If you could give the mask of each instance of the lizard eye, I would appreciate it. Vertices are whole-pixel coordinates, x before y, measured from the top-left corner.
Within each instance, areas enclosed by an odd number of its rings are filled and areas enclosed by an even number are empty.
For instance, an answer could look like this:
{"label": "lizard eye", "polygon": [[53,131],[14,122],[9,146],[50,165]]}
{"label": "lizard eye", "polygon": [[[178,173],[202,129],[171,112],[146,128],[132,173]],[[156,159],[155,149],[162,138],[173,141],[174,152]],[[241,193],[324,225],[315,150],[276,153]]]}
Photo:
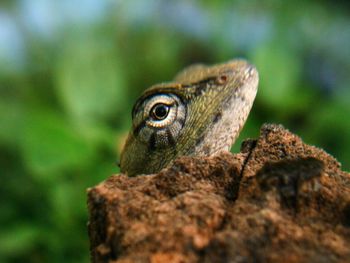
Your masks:
{"label": "lizard eye", "polygon": [[184,125],[186,117],[186,107],[180,98],[174,94],[156,94],[146,98],[141,102],[139,107],[135,111],[133,122],[134,136],[142,142],[148,144],[150,149],[162,148],[174,145]]}
{"label": "lizard eye", "polygon": [[165,104],[159,103],[160,104],[156,104],[151,110],[151,115],[153,119],[158,120],[163,120],[168,116],[169,110],[169,106]]}
{"label": "lizard eye", "polygon": [[161,95],[154,96],[147,100],[145,102],[143,117],[147,125],[154,128],[161,129],[168,127],[176,120],[178,113],[178,109],[179,103],[176,98],[170,95],[161,94]]}

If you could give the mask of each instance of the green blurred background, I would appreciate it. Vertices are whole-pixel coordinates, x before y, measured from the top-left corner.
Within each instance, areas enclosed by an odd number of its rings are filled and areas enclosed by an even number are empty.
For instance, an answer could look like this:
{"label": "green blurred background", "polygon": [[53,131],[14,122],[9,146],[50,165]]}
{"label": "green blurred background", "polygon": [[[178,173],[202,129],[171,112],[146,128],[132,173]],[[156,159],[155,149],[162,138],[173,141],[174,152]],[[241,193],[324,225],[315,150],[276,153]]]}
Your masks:
{"label": "green blurred background", "polygon": [[119,170],[115,164],[120,146],[131,124],[130,112],[134,102],[144,89],[153,84],[172,79],[176,72],[187,65],[197,62],[214,63],[225,61],[235,57],[244,57],[256,65],[260,73],[260,86],[255,105],[237,144],[232,149],[237,152],[243,138],[258,136],[261,124],[265,122],[279,123],[301,136],[306,142],[324,148],[342,162],[344,170],[350,170],[350,29],[349,4],[345,1],[162,1],[62,0],[58,1],[40,0],[2,0],[0,4],[0,160],[1,164],[0,205],[0,262],[89,262],[87,227],[86,188],[93,186]]}

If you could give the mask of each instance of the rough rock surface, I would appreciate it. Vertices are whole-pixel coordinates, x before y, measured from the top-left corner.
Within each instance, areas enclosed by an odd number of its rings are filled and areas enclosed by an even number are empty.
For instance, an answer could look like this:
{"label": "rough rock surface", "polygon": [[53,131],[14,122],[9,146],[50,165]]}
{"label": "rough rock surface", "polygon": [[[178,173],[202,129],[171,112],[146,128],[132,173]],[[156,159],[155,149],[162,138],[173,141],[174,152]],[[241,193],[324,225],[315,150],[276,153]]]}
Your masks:
{"label": "rough rock surface", "polygon": [[259,139],[245,141],[239,154],[223,153],[209,158],[196,158],[182,157],[175,161],[172,167],[162,171],[158,174],[129,178],[124,175],[113,176],[95,187],[88,190],[88,204],[90,216],[89,229],[92,262],[281,262],[350,262],[350,174],[340,171],[340,164],[323,150],[304,144],[299,137],[276,125],[263,125]]}

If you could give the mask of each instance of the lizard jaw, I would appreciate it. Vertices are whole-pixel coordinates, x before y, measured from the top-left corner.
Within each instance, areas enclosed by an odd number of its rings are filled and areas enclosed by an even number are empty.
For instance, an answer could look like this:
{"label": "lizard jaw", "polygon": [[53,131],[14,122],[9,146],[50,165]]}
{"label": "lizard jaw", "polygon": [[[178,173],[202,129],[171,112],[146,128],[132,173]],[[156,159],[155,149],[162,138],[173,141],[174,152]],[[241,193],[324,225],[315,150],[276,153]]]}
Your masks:
{"label": "lizard jaw", "polygon": [[196,144],[191,155],[197,155],[208,156],[216,154],[222,151],[229,151],[237,138],[247,119],[257,93],[259,78],[257,69],[253,66],[243,61],[237,61],[240,63],[244,63],[240,70],[241,78],[236,82],[243,84],[234,87],[229,95],[224,99],[214,115],[211,123],[199,138],[201,138]]}

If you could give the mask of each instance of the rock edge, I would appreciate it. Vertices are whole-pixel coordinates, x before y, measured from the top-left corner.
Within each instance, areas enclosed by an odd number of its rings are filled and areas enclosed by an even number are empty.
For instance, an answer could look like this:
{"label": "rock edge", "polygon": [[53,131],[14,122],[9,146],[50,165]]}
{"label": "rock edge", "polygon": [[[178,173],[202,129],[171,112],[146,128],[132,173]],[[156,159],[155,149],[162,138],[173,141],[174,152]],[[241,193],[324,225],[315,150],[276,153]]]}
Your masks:
{"label": "rock edge", "polygon": [[279,125],[265,124],[261,129],[258,140],[246,140],[242,145],[241,152],[237,154],[224,152],[212,157],[182,157],[176,160],[173,165],[157,174],[130,178],[124,175],[112,176],[100,184],[88,190],[89,228],[91,259],[94,263],[115,262],[350,262],[350,174],[340,170],[340,164],[331,156],[321,149],[303,143],[301,139]]}

